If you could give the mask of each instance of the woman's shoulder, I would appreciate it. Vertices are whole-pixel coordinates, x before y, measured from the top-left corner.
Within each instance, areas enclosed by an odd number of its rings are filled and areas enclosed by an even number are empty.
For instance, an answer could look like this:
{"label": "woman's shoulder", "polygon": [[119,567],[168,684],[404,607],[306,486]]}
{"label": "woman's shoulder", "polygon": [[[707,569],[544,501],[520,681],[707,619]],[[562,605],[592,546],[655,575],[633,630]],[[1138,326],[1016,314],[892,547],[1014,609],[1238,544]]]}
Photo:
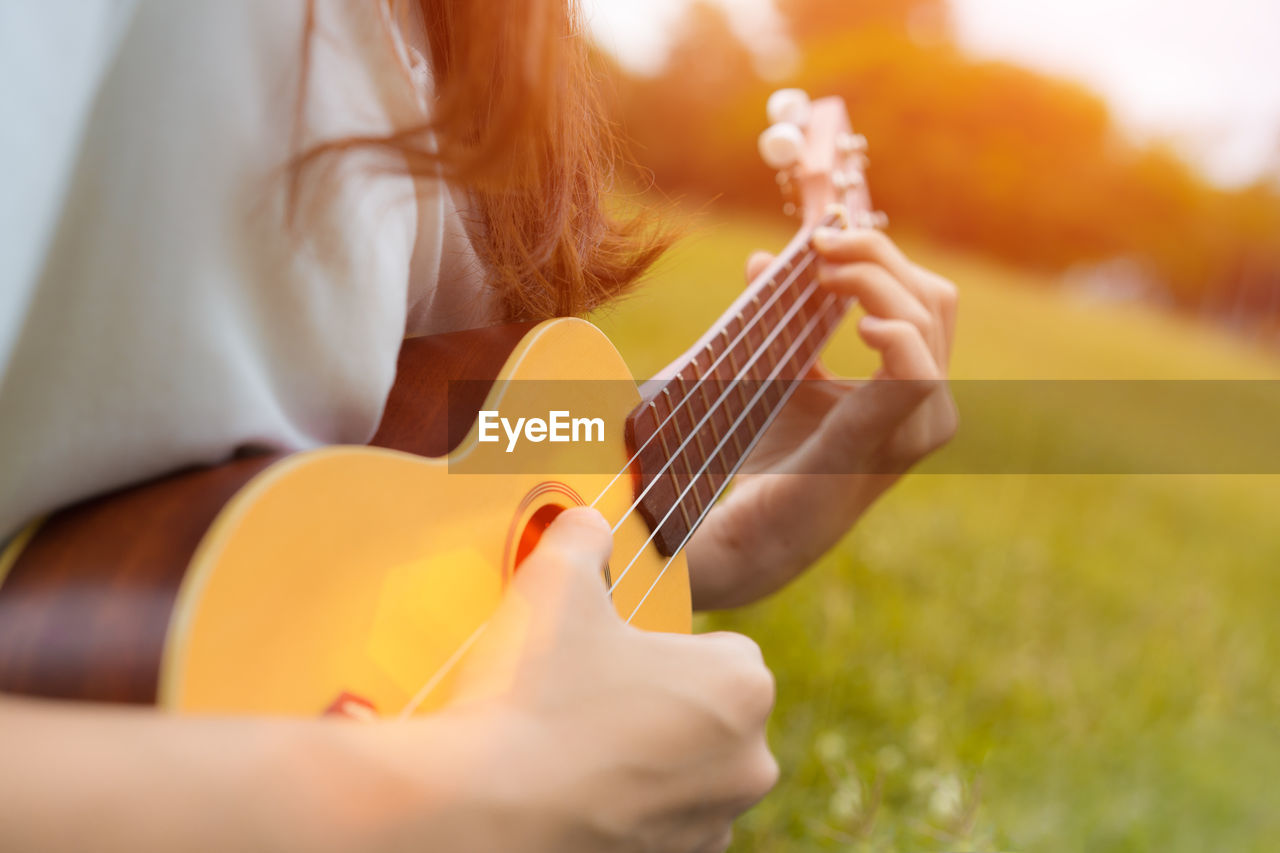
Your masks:
{"label": "woman's shoulder", "polygon": [[420,225],[412,180],[349,157],[305,182],[303,202],[312,205],[299,234],[288,227],[290,166],[304,126],[310,138],[384,135],[419,117],[419,99],[385,3],[353,0],[221,0],[211,3],[136,0],[117,4],[111,41],[91,69],[77,113],[32,144],[48,153],[27,158],[45,177],[2,201],[4,220],[29,214],[27,202],[39,210],[19,260],[0,252],[6,286],[0,332],[0,464],[18,488],[0,502],[0,531],[36,513],[176,468],[224,459],[246,442],[292,447],[363,440],[373,433],[392,378],[407,311],[409,273]]}

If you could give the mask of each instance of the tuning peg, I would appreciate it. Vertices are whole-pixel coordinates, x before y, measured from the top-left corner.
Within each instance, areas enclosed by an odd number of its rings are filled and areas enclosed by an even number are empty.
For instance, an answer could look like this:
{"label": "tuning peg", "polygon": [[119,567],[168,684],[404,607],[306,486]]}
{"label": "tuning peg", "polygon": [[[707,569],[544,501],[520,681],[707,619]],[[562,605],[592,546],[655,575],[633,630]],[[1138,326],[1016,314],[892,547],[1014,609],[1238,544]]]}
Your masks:
{"label": "tuning peg", "polygon": [[841,133],[837,139],[837,149],[841,154],[864,153],[868,150],[868,142],[865,136],[853,133]]}
{"label": "tuning peg", "polygon": [[862,186],[865,184],[865,178],[857,171],[843,172],[837,171],[832,174],[832,184],[836,190],[841,191]]}
{"label": "tuning peg", "polygon": [[873,229],[882,230],[888,227],[889,221],[888,215],[881,211],[864,211],[857,214],[853,223],[855,227],[866,229]]}
{"label": "tuning peg", "polygon": [[801,157],[805,143],[804,135],[796,125],[789,123],[780,123],[772,126],[761,134],[758,142],[759,152],[762,158],[769,167],[775,169],[788,169],[797,164]]}
{"label": "tuning peg", "polygon": [[809,96],[805,91],[795,88],[787,88],[775,91],[768,99],[766,109],[769,122],[773,124],[788,122],[802,128],[807,125],[809,119],[811,104]]}

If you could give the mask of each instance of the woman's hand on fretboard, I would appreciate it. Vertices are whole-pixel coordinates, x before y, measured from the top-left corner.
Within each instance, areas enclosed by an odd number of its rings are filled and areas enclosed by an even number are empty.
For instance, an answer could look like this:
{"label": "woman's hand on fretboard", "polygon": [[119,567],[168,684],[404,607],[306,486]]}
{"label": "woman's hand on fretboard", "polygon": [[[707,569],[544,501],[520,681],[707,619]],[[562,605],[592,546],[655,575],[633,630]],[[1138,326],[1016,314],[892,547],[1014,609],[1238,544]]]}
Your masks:
{"label": "woman's hand on fretboard", "polygon": [[[885,234],[869,229],[819,231],[813,242],[822,259],[820,281],[833,290],[856,298],[866,312],[856,327],[862,339],[880,354],[881,365],[870,381],[838,380],[818,364],[756,448],[731,492],[709,515],[688,546],[695,607],[713,610],[751,602],[785,585],[833,545],[901,474],[954,436],[958,413],[946,383],[956,319],[956,289],[949,281],[911,262]],[[748,279],[754,278],[772,259],[760,252],[748,263]]]}

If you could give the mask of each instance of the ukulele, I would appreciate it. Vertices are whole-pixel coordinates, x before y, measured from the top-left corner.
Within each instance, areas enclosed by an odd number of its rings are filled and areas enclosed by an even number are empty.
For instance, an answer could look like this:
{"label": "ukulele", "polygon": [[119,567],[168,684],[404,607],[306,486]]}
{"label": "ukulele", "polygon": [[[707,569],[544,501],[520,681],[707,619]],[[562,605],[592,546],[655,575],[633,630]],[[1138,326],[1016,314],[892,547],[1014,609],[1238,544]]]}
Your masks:
{"label": "ukulele", "polygon": [[[568,318],[405,340],[381,425],[370,446],[340,446],[236,459],[222,466],[185,472],[67,508],[23,530],[0,556],[0,690],[48,697],[150,704],[172,711],[312,715],[333,710],[389,717],[428,710],[448,701],[451,668],[483,630],[509,579],[551,520],[568,506],[594,505],[614,527],[614,550],[601,579],[621,619],[644,629],[688,633],[691,623],[689,580],[682,548],[811,367],[851,302],[820,287],[810,236],[815,227],[876,227],[864,181],[866,139],[852,133],[842,99],[810,99],[792,88],[769,98],[770,127],[760,138],[760,154],[777,172],[788,210],[804,220],[793,241],[663,377],[638,389],[621,356],[603,334],[584,320]],[[564,434],[583,426],[579,441],[539,440],[556,432],[559,412]],[[508,435],[522,443],[518,462]]]}

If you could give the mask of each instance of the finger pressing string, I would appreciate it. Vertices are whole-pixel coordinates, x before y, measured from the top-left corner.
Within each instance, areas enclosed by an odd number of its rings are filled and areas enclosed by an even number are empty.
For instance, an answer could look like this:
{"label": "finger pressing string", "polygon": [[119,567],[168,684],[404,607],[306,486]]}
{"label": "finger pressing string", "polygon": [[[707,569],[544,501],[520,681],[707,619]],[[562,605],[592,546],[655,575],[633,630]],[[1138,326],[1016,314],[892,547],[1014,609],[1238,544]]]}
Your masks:
{"label": "finger pressing string", "polygon": [[915,325],[928,337],[936,326],[933,316],[921,301],[912,293],[886,268],[875,263],[861,262],[835,264],[824,262],[819,266],[819,277],[822,284],[836,291],[858,298],[869,313],[889,319],[903,319]]}
{"label": "finger pressing string", "polygon": [[887,319],[867,314],[859,320],[858,331],[863,340],[871,347],[882,354],[885,378],[901,380],[936,380],[941,378],[941,371],[919,328],[903,319]]}

